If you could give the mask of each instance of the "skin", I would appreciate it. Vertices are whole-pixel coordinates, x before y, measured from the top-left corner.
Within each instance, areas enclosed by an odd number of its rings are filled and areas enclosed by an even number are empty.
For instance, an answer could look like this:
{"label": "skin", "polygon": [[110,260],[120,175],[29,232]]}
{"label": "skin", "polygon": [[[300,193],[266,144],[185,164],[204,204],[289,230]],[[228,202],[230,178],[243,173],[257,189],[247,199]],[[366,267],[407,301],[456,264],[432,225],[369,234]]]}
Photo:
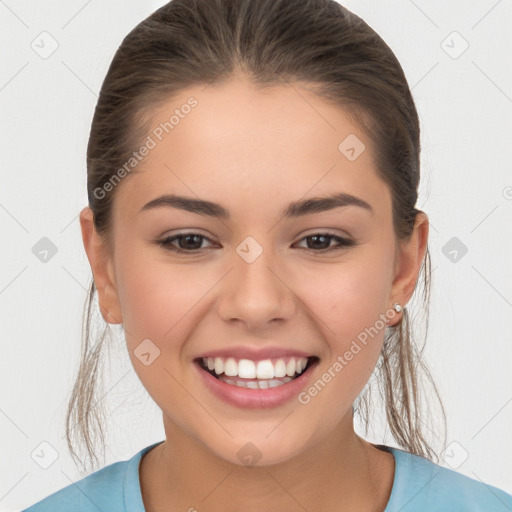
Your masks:
{"label": "skin", "polygon": [[[305,406],[295,400],[271,409],[246,410],[223,403],[204,387],[192,360],[207,350],[243,344],[255,347],[274,345],[302,350],[320,357],[310,382],[316,381],[365,329],[369,327],[396,302],[406,305],[414,290],[428,240],[428,217],[419,213],[411,238],[399,243],[393,230],[390,189],[376,174],[369,139],[344,112],[297,85],[259,89],[241,74],[222,84],[189,88],[151,112],[157,126],[193,95],[199,103],[115,189],[112,230],[107,241],[94,228],[91,209],[84,208],[80,216],[84,246],[92,268],[102,314],[107,322],[123,324],[132,364],[145,388],[162,410],[166,441],[146,454],[139,468],[145,510],[251,511],[268,510],[384,510],[392,488],[394,457],[361,438],[353,431],[352,404],[368,380],[382,349],[384,328]],[[335,193],[347,192],[369,203],[374,212],[353,205],[292,219],[281,219],[280,212],[292,201]],[[168,207],[139,212],[144,205],[165,192],[217,202],[230,211],[231,219],[220,220]],[[177,254],[154,243],[168,236],[188,232],[203,235],[194,254]],[[304,238],[323,231],[355,240],[358,244],[323,254],[317,247],[337,246],[335,238],[317,246]],[[367,148],[355,161],[349,161],[337,147],[350,134],[356,134]],[[247,263],[235,250],[248,235],[254,238],[264,251],[253,263]],[[160,350],[160,356],[146,367],[133,352],[148,337]],[[250,441],[262,454],[255,467],[244,466],[236,453]],[[400,321],[399,313],[387,325]]]}

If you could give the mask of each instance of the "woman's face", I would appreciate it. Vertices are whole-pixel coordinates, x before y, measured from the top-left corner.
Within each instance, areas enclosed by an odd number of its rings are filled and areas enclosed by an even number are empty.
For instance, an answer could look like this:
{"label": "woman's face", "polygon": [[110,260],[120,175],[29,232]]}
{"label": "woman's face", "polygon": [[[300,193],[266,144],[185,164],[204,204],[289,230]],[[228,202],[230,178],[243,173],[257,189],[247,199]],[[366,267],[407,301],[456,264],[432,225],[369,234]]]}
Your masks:
{"label": "woman's face", "polygon": [[[262,91],[240,76],[220,85],[189,88],[154,112],[154,128],[145,142],[149,149],[120,184],[114,186],[112,250],[106,271],[95,269],[102,311],[111,323],[122,322],[133,367],[149,393],[163,411],[166,428],[177,429],[218,456],[240,465],[251,459],[261,465],[287,460],[331,436],[337,426],[348,425],[352,404],[368,380],[381,350],[386,325],[399,321],[390,311],[394,301],[405,303],[411,294],[421,253],[407,281],[402,277],[393,227],[390,190],[376,174],[369,140],[344,112],[298,86],[276,86]],[[306,357],[310,365],[296,378]],[[172,203],[170,195],[186,198]],[[211,371],[201,367],[209,359]],[[324,202],[337,195],[338,201]]]}

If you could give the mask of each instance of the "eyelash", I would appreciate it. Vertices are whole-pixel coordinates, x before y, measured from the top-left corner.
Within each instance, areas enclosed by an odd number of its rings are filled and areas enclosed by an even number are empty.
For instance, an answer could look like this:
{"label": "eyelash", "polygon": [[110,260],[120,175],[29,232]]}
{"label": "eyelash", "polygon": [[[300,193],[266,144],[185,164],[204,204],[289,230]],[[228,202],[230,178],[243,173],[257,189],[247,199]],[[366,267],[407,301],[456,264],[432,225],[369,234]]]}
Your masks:
{"label": "eyelash", "polygon": [[[329,247],[325,249],[318,250],[305,248],[305,250],[321,254],[350,247],[356,245],[356,242],[350,239],[344,238],[330,233],[322,232],[314,233],[303,238],[298,242],[300,242],[309,238],[321,236],[332,239],[338,242],[338,246]],[[209,238],[198,233],[191,232],[187,232],[168,237],[162,240],[157,241],[157,244],[165,249],[176,253],[185,254],[192,254],[200,252],[200,249],[184,250],[172,245],[172,242],[182,237],[193,235],[212,242]]]}

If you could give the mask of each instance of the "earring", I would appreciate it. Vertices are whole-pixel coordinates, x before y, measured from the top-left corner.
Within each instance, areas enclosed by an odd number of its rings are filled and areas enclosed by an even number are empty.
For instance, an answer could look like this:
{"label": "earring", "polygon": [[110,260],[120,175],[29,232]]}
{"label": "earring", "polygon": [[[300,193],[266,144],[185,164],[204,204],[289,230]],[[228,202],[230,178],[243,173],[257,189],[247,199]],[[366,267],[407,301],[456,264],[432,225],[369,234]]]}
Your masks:
{"label": "earring", "polygon": [[398,313],[400,313],[401,312],[403,308],[402,307],[399,303],[394,303],[393,306],[394,310]]}

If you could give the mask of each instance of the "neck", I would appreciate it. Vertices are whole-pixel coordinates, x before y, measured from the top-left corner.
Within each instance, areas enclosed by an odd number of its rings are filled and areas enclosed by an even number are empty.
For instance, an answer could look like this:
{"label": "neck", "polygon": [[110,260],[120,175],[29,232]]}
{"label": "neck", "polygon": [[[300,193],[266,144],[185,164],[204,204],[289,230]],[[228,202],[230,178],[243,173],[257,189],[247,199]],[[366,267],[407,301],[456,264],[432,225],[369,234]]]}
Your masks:
{"label": "neck", "polygon": [[302,510],[308,511],[341,509],[345,511],[383,511],[390,496],[394,473],[394,460],[391,454],[380,450],[355,434],[351,414],[326,438],[312,448],[284,462],[267,466],[246,466],[235,464],[218,457],[205,447],[184,433],[178,426],[164,418],[166,441],[148,452],[143,458],[140,465],[140,477],[143,500],[147,512],[174,510],[221,512],[238,511],[242,509],[246,512]]}

